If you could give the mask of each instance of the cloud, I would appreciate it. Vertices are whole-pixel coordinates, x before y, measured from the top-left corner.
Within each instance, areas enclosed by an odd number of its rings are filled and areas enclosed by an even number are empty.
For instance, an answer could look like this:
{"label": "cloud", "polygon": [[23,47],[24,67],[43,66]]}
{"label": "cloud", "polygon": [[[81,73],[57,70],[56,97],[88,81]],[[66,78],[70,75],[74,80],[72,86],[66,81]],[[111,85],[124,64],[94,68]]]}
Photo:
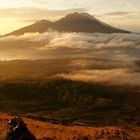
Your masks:
{"label": "cloud", "polygon": [[[104,19],[115,19],[118,20],[116,19],[123,21],[124,17],[126,21],[127,20],[130,19],[130,18],[134,20],[134,21],[139,20],[140,12],[140,11],[136,11],[132,10],[134,11],[122,11],[112,12],[104,13],[96,16],[98,17],[98,16],[103,18]],[[132,22],[131,20],[130,22]]]}
{"label": "cloud", "polygon": [[61,77],[74,80],[78,80],[90,82],[99,82],[113,84],[122,85],[120,84],[125,85],[131,85],[140,86],[139,82],[140,80],[140,76],[139,72],[135,72],[131,73],[126,69],[111,69],[97,70],[91,69],[93,70],[84,70],[76,71],[71,73],[65,74],[67,73],[61,73],[56,75],[55,77]]}
{"label": "cloud", "polygon": [[21,36],[12,36],[8,37],[0,38],[0,59],[21,59],[19,56],[21,55],[23,60],[24,56],[26,58],[32,59],[59,58],[96,58],[101,59],[120,60],[124,59],[125,60],[139,60],[140,58],[140,35],[136,34],[102,34],[98,33],[94,34],[78,33],[70,33],[50,32],[46,32],[48,33],[41,34],[37,33],[29,34],[28,33]]}
{"label": "cloud", "polygon": [[132,0],[134,1],[128,0],[120,0],[118,1],[120,4],[121,5],[124,7],[126,8],[124,9],[128,8],[126,9],[132,10],[139,11],[140,2],[139,4],[138,0]]}
{"label": "cloud", "polygon": [[116,16],[129,15],[129,14],[138,13],[136,12],[129,11],[127,12],[121,11],[123,12],[112,12],[106,13],[103,15],[112,16]]}
{"label": "cloud", "polygon": [[[123,85],[140,86],[140,64],[140,34],[110,34],[90,33],[92,34],[84,33],[63,33],[53,31],[55,32],[47,32],[43,34],[36,33],[28,34],[28,33],[21,36],[11,36],[0,38],[0,60],[9,60],[22,59],[22,61],[16,61],[0,62],[0,80],[27,79],[34,79],[32,80],[40,79],[55,78],[61,77],[75,80],[79,80],[91,82],[98,82],[112,84]],[[26,61],[27,58],[30,61]]]}
{"label": "cloud", "polygon": [[45,80],[49,78],[66,78],[74,80],[79,80],[89,82],[95,82],[95,83],[99,82],[107,84],[123,85],[136,86],[140,86],[140,73],[139,75],[140,70],[140,66],[138,61],[134,62],[124,61],[106,60],[88,59],[78,59],[74,58],[76,59],[59,59],[39,60],[29,61],[25,60],[19,61],[9,61],[1,62],[0,60],[0,80],[32,80]]}
{"label": "cloud", "polygon": [[39,4],[46,4],[46,0],[30,0],[31,2]]}
{"label": "cloud", "polygon": [[62,10],[53,10],[43,9],[37,8],[25,7],[21,7],[19,8],[0,8],[0,17],[7,18],[9,17],[16,18],[20,19],[24,21],[29,21],[42,19],[55,20],[60,18],[64,16],[65,15],[75,12],[79,11],[80,12],[84,12],[87,10],[83,8],[68,9]]}

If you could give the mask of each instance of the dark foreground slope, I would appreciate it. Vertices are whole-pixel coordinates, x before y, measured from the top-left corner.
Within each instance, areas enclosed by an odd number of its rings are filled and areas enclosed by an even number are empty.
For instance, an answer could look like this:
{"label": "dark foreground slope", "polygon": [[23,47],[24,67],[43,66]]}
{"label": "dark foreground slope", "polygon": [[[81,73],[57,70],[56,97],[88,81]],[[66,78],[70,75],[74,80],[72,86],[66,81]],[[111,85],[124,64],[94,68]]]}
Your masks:
{"label": "dark foreground slope", "polygon": [[97,32],[104,33],[129,33],[131,32],[127,31],[121,29],[115,28],[104,23],[96,19],[90,15],[86,13],[72,13],[61,19],[55,22],[51,22],[47,20],[44,20],[38,21],[35,23],[29,26],[25,27],[22,28],[7,34],[5,35],[21,35],[25,33],[33,33],[37,32],[41,33],[46,32],[51,29],[52,30],[62,32],[80,32],[93,33]]}
{"label": "dark foreground slope", "polygon": [[63,79],[53,79],[55,80],[41,81],[36,82],[30,81],[3,82],[0,83],[0,111],[12,113],[17,114],[31,114],[38,115],[45,118],[45,117],[49,116],[53,118],[58,118],[72,120],[70,121],[84,122],[88,124],[101,125],[99,126],[108,125],[113,125],[123,124],[127,123],[135,125],[139,125],[140,121],[140,107],[139,103],[140,95],[137,90],[133,91],[126,87],[122,87],[108,86],[101,84],[93,84],[84,82],[67,80]]}
{"label": "dark foreground slope", "polygon": [[[111,126],[99,127],[79,126],[71,125],[73,126],[59,125],[33,120],[25,118],[23,118],[23,120],[25,123],[28,129],[37,139],[38,140],[102,140],[136,140],[140,139],[140,135],[139,134],[140,128],[132,126],[133,125],[125,126],[126,127],[118,126]],[[10,116],[12,115],[8,115],[5,113],[0,113],[0,121],[1,125],[0,130],[0,140],[7,140],[6,138],[6,134],[7,132],[6,127],[9,119],[14,118]],[[20,140],[23,138],[21,135]],[[16,139],[17,140],[17,136]]]}

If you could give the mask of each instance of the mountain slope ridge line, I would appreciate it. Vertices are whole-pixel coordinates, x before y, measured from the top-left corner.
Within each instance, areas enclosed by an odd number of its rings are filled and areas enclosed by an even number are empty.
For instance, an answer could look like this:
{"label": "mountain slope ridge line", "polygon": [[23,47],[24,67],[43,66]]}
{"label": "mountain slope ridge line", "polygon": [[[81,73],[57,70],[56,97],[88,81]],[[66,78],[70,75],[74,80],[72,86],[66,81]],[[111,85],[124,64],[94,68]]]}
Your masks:
{"label": "mountain slope ridge line", "polygon": [[132,32],[128,31],[114,27],[103,22],[95,18],[89,14],[87,13],[80,13],[77,12],[70,14],[54,22],[53,22],[46,20],[42,20],[35,22],[35,23],[25,27],[19,29],[4,35],[5,36],[16,35],[14,36],[22,35],[26,33],[36,33],[34,32],[42,33],[46,32],[51,29],[52,31],[65,32],[76,32],[93,33],[130,33]]}

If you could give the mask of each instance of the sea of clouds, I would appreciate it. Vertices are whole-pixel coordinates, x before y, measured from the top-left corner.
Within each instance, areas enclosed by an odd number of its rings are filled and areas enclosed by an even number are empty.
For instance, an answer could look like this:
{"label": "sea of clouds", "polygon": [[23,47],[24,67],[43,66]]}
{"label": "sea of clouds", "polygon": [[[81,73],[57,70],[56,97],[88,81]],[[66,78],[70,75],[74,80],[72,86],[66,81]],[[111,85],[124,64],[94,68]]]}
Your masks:
{"label": "sea of clouds", "polygon": [[91,82],[101,82],[115,84],[123,84],[127,85],[140,86],[140,34],[102,34],[98,33],[94,34],[82,33],[68,33],[52,32],[48,32],[43,34],[36,33],[30,34],[25,34],[21,36],[11,36],[0,38],[0,60],[16,60],[20,59],[20,61],[0,61],[0,80],[25,79],[43,79],[59,77],[67,78],[75,80],[81,80]]}
{"label": "sea of clouds", "polygon": [[10,36],[2,38],[0,38],[0,59],[3,60],[24,59],[45,59],[66,58],[96,58],[100,59],[121,60],[139,60],[140,58],[140,35],[138,34],[121,34],[123,33],[117,34],[104,34],[96,33],[92,34],[84,33],[68,33],[52,32],[48,32],[43,34],[36,33],[28,34],[29,33],[19,36]]}

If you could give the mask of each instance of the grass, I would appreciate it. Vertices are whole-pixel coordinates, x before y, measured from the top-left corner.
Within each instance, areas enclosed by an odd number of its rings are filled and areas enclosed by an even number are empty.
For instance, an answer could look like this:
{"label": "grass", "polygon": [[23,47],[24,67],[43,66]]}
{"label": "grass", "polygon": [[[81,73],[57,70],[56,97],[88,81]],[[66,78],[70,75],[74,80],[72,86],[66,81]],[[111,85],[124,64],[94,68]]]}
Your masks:
{"label": "grass", "polygon": [[[139,130],[140,130],[138,127],[133,128],[132,126],[130,129],[130,126],[126,128],[125,126],[124,128],[112,126],[98,127],[80,126],[68,126],[58,125],[50,123],[43,122],[29,119],[25,118],[23,118],[24,122],[26,123],[29,130],[35,135],[38,140],[43,140],[50,139],[55,140],[53,139],[62,140],[75,140],[73,139],[80,140],[84,140],[103,139],[111,140],[130,139],[138,139],[140,138],[139,134]],[[0,113],[0,120],[3,120],[0,122],[2,122],[0,130],[0,135],[2,138],[2,132],[5,133],[5,132],[1,130],[6,126],[7,121],[11,118],[11,116],[4,113]],[[1,140],[6,140],[4,139],[0,139]],[[4,135],[3,136],[4,138]]]}
{"label": "grass", "polygon": [[[0,86],[0,111],[10,113],[8,114],[20,115],[22,116],[30,131],[36,136],[38,140],[52,139],[65,140],[72,139],[81,140],[104,139],[114,140],[115,139],[138,139],[140,138],[139,134],[140,110],[139,102],[140,94],[133,89],[126,86],[125,87],[111,86],[99,83],[90,83],[65,79],[49,79],[51,80],[37,81],[1,81]],[[0,140],[6,140],[4,139],[6,132],[6,124],[11,117],[12,116],[5,113],[0,113]]]}
{"label": "grass", "polygon": [[[99,125],[115,125],[121,122],[125,121],[125,111],[135,115],[129,115],[131,120],[132,116],[137,119],[134,121],[139,121],[139,104],[135,104],[138,99],[140,95],[139,94],[135,97],[131,92],[128,88],[124,87],[120,87],[110,86],[104,84],[94,83],[90,83],[79,81],[75,81],[67,79],[49,79],[51,80],[43,81],[5,81],[0,83],[0,111],[17,114],[23,114],[21,115],[31,114],[33,118],[37,115],[41,117],[45,118],[49,116],[52,118],[58,118],[63,120],[76,118],[77,122],[86,122],[90,124]],[[129,121],[126,123],[134,123]],[[137,109],[137,114],[135,113]]]}

